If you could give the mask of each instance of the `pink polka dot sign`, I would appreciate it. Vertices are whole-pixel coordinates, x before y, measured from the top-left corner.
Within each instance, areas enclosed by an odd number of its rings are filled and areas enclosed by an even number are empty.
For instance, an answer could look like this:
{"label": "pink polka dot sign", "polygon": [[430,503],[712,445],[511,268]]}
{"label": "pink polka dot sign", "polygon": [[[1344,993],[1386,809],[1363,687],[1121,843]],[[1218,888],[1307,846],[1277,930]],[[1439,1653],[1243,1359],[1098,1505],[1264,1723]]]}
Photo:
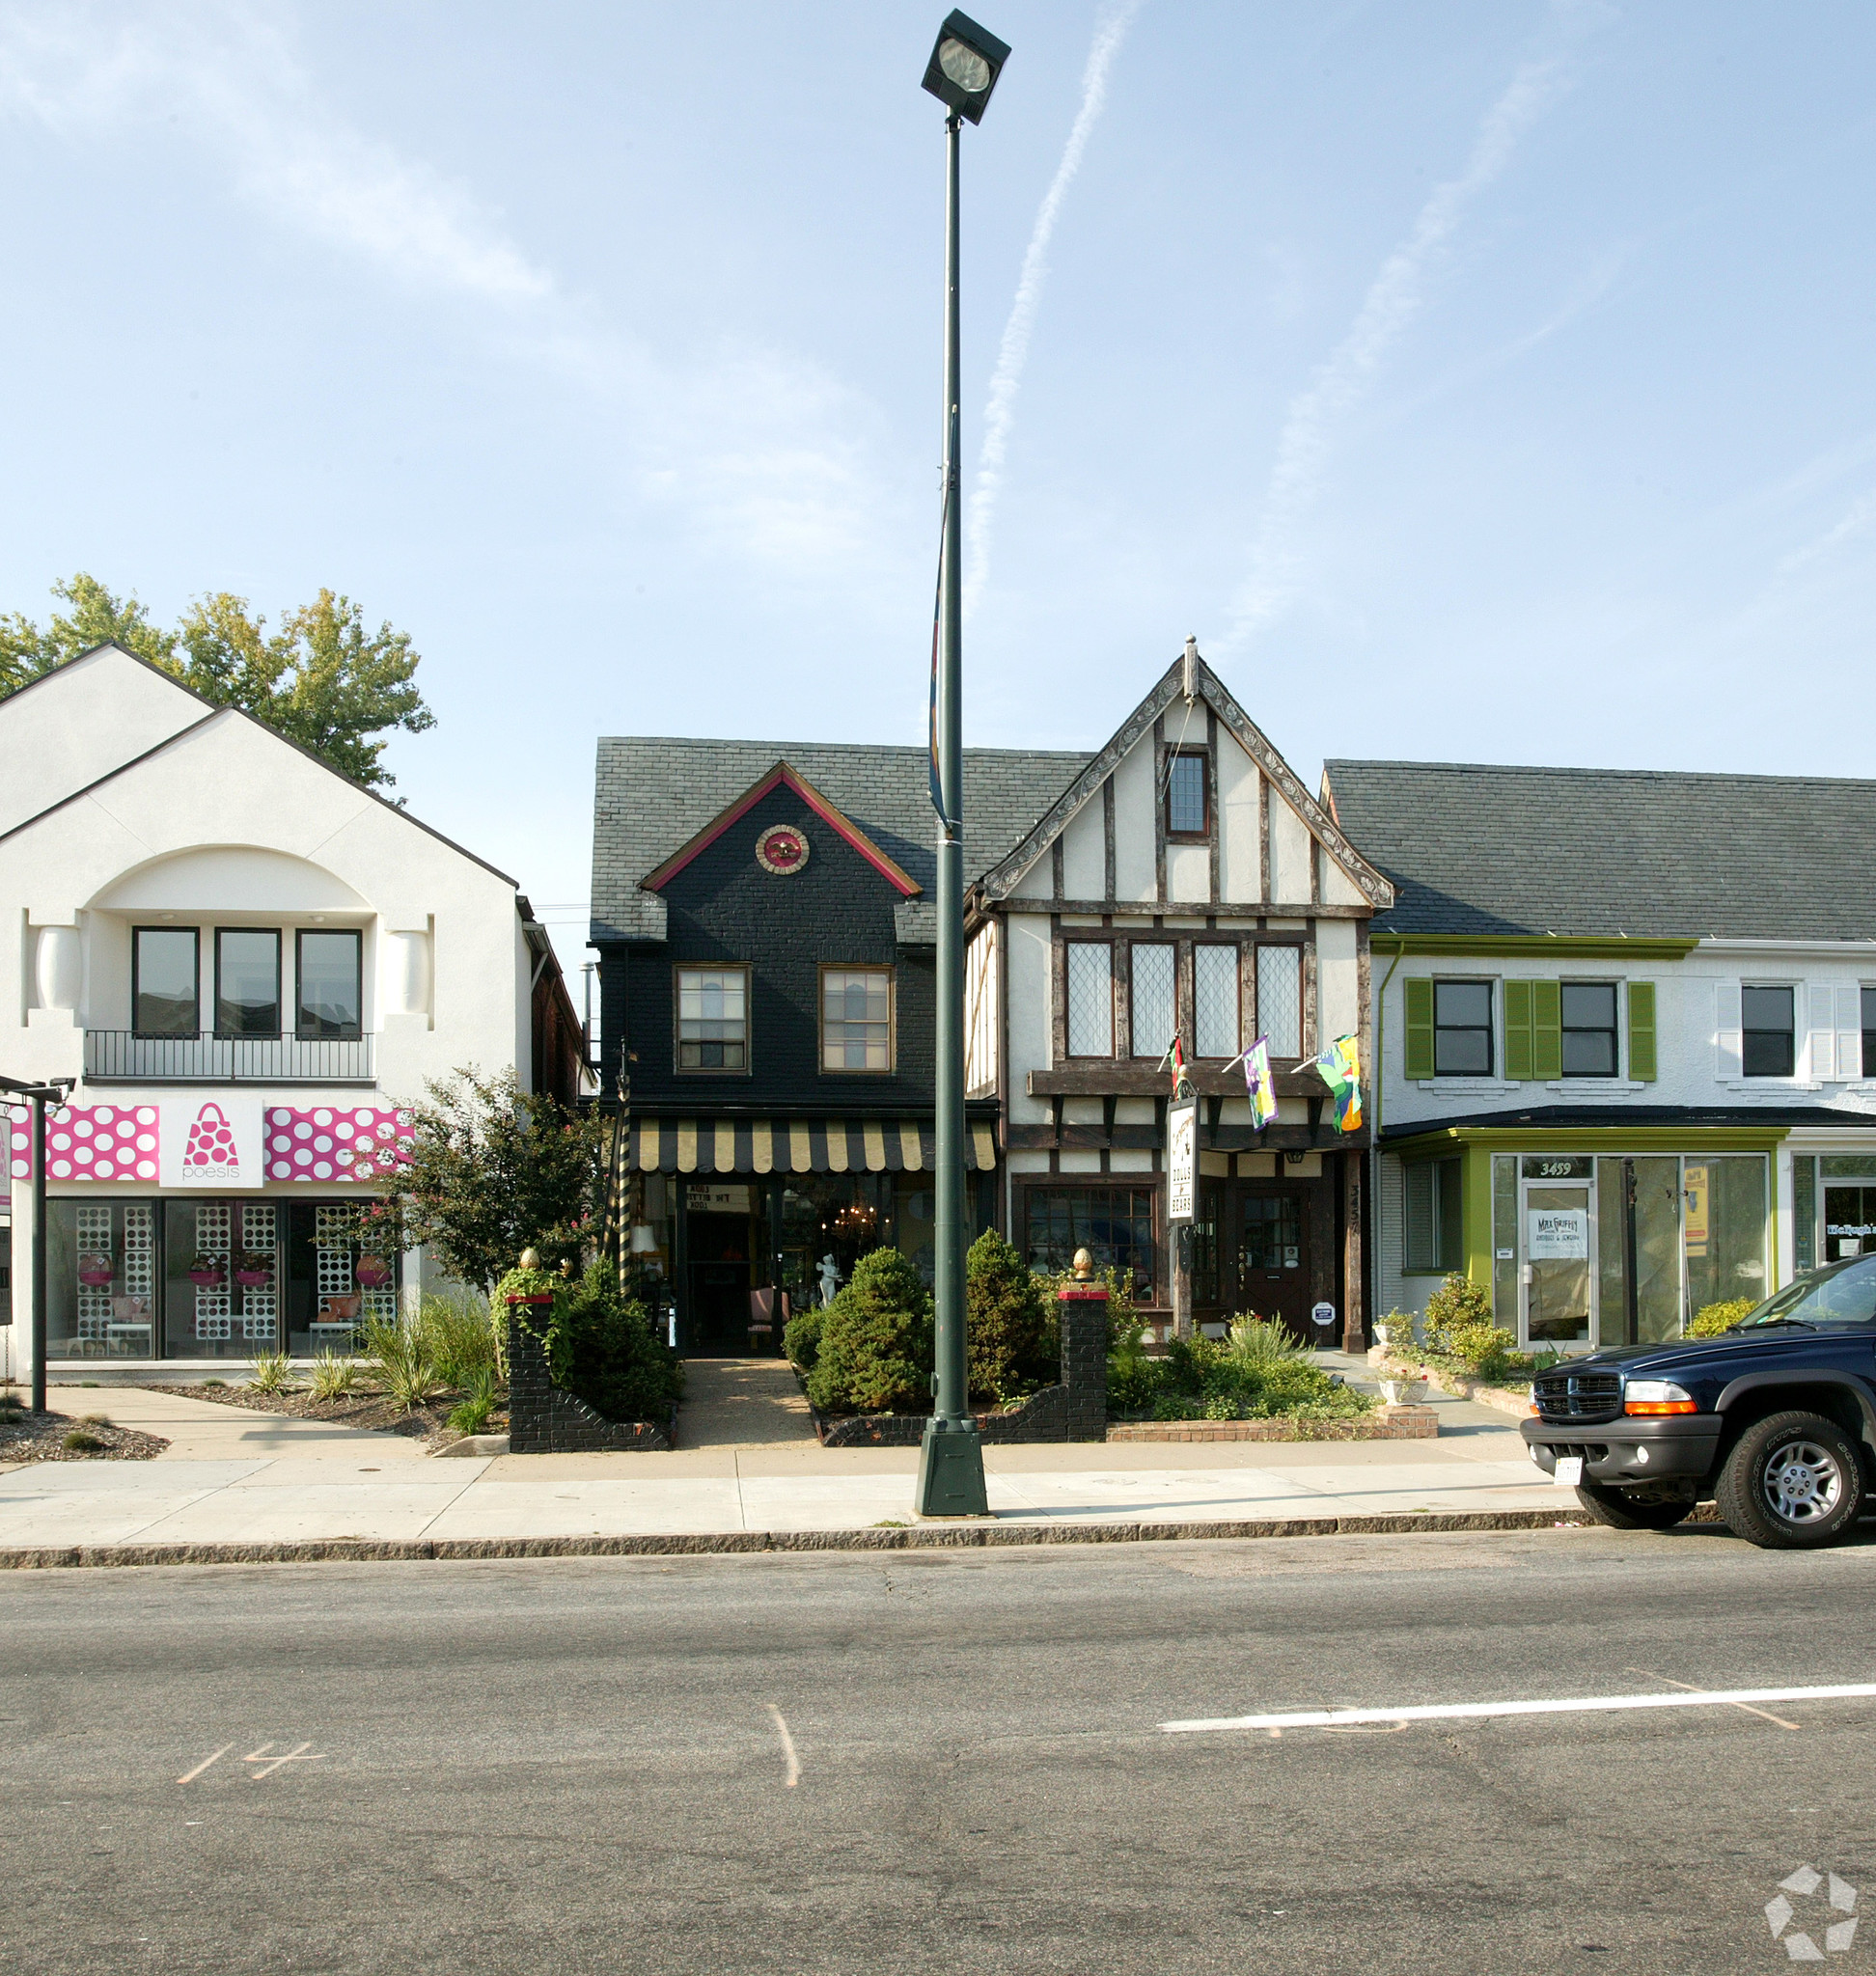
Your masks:
{"label": "pink polka dot sign", "polygon": [[[30,1182],[32,1178],[32,1134],[30,1106],[9,1103],[0,1109],[0,1125],[6,1128],[8,1161],[4,1167],[0,1167],[0,1180]],[[0,1197],[4,1197],[5,1189],[0,1189]]]}
{"label": "pink polka dot sign", "polygon": [[[91,1107],[67,1107],[48,1113],[46,1132],[47,1179],[154,1182],[158,1179],[159,1113],[154,1106],[101,1105]],[[30,1125],[23,1133],[16,1127],[14,1136],[14,1178],[31,1176],[20,1172],[18,1159],[23,1146],[30,1170]]]}
{"label": "pink polka dot sign", "polygon": [[265,1114],[266,1174],[272,1180],[330,1182],[366,1182],[393,1172],[402,1162],[410,1137],[410,1113],[394,1110],[365,1107],[309,1109],[270,1108]]}

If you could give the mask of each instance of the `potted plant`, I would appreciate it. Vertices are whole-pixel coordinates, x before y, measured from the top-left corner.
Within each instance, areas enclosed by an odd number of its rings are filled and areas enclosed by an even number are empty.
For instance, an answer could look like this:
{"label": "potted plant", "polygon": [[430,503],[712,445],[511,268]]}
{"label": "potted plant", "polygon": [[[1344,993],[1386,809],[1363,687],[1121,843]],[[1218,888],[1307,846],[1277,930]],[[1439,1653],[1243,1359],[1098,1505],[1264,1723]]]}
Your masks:
{"label": "potted plant", "polygon": [[244,1250],[234,1258],[234,1274],[236,1282],[244,1288],[253,1289],[264,1288],[272,1282],[275,1256],[269,1251]]}
{"label": "potted plant", "polygon": [[392,1278],[392,1270],[385,1258],[377,1254],[366,1253],[359,1257],[355,1270],[355,1276],[358,1283],[366,1289],[379,1289],[389,1284]]}
{"label": "potted plant", "polygon": [[188,1279],[198,1288],[208,1289],[220,1287],[225,1282],[226,1265],[222,1258],[198,1252],[192,1259],[186,1272]]}
{"label": "potted plant", "polygon": [[1422,1399],[1426,1390],[1426,1383],[1419,1379],[1387,1378],[1380,1382],[1384,1399],[1389,1405],[1413,1404]]}
{"label": "potted plant", "polygon": [[78,1280],[87,1287],[103,1288],[114,1279],[115,1268],[109,1255],[98,1252],[86,1252],[79,1257],[77,1271]]}
{"label": "potted plant", "polygon": [[1411,1315],[1395,1310],[1391,1310],[1375,1323],[1376,1339],[1388,1351],[1413,1352],[1415,1345],[1415,1322]]}

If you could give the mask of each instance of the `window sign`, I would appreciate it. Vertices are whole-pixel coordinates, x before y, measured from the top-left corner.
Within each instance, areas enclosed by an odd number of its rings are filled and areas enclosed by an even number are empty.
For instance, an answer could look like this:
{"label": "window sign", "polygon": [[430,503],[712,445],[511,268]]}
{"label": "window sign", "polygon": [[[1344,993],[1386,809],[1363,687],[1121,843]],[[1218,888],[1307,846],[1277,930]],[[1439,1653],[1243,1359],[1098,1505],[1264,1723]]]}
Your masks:
{"label": "window sign", "polygon": [[1195,1218],[1197,1176],[1197,1103],[1170,1106],[1168,1113],[1169,1142],[1169,1218],[1174,1221],[1190,1221]]}
{"label": "window sign", "polygon": [[1704,1257],[1707,1253],[1709,1238],[1709,1178],[1706,1165],[1687,1162],[1683,1170],[1685,1252],[1689,1258]]}
{"label": "window sign", "polygon": [[751,1211],[751,1190],[748,1184],[730,1184],[708,1185],[692,1182],[688,1189],[688,1208],[693,1213],[747,1214]]}
{"label": "window sign", "polygon": [[1588,1256],[1588,1229],[1586,1209],[1531,1209],[1529,1214],[1528,1255],[1531,1261],[1555,1260],[1563,1261],[1586,1260]]}
{"label": "window sign", "polygon": [[1552,1157],[1525,1156],[1523,1160],[1523,1175],[1528,1180],[1587,1179],[1592,1177],[1592,1160],[1588,1157]]}
{"label": "window sign", "polygon": [[164,1099],[160,1105],[159,1151],[160,1185],[167,1189],[216,1189],[258,1187],[263,1183],[262,1101],[224,1092],[210,1098]]}

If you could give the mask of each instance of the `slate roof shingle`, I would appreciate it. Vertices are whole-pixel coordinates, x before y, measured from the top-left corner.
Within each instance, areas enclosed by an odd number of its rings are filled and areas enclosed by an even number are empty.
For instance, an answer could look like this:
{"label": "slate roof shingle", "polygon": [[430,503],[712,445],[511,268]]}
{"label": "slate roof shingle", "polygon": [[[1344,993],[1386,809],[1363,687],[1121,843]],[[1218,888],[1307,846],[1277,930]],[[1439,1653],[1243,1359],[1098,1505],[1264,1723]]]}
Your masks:
{"label": "slate roof shingle", "polygon": [[1397,903],[1372,920],[1372,932],[1850,940],[1876,939],[1876,781],[1336,759],[1323,767],[1339,824],[1360,850],[1395,883]]}
{"label": "slate roof shingle", "polygon": [[[934,816],[927,797],[927,753],[915,747],[625,736],[600,738],[597,745],[591,936],[594,942],[664,937],[663,902],[639,889],[639,881],[711,821],[780,760],[786,760],[854,822],[929,894],[935,883]],[[965,749],[964,784],[967,883],[1000,861],[1025,837],[1090,757],[1081,752]]]}

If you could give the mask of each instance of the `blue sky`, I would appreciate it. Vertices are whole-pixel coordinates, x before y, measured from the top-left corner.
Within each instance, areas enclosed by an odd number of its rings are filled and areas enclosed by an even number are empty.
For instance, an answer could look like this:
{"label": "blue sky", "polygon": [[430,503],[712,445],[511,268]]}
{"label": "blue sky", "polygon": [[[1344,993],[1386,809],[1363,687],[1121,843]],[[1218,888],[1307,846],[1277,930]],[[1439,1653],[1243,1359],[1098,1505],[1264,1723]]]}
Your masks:
{"label": "blue sky", "polygon": [[[973,506],[966,738],[996,745],[1097,746],[1189,633],[1309,780],[1326,754],[1867,775],[1862,725],[1876,579],[1876,374],[1870,363],[1876,16],[1853,5],[1260,5],[981,3],[1014,52],[983,126],[966,134],[966,447]],[[414,635],[439,727],[392,750],[412,809],[517,875],[577,962],[589,854],[593,736],[626,731],[910,742],[922,736],[936,519],[943,113],[917,86],[942,5],[398,5],[84,7],[0,5],[0,234],[10,304],[0,316],[0,607],[43,615],[50,582],[82,566],[170,618],[198,591],[230,588],[272,614],[330,584]]]}

